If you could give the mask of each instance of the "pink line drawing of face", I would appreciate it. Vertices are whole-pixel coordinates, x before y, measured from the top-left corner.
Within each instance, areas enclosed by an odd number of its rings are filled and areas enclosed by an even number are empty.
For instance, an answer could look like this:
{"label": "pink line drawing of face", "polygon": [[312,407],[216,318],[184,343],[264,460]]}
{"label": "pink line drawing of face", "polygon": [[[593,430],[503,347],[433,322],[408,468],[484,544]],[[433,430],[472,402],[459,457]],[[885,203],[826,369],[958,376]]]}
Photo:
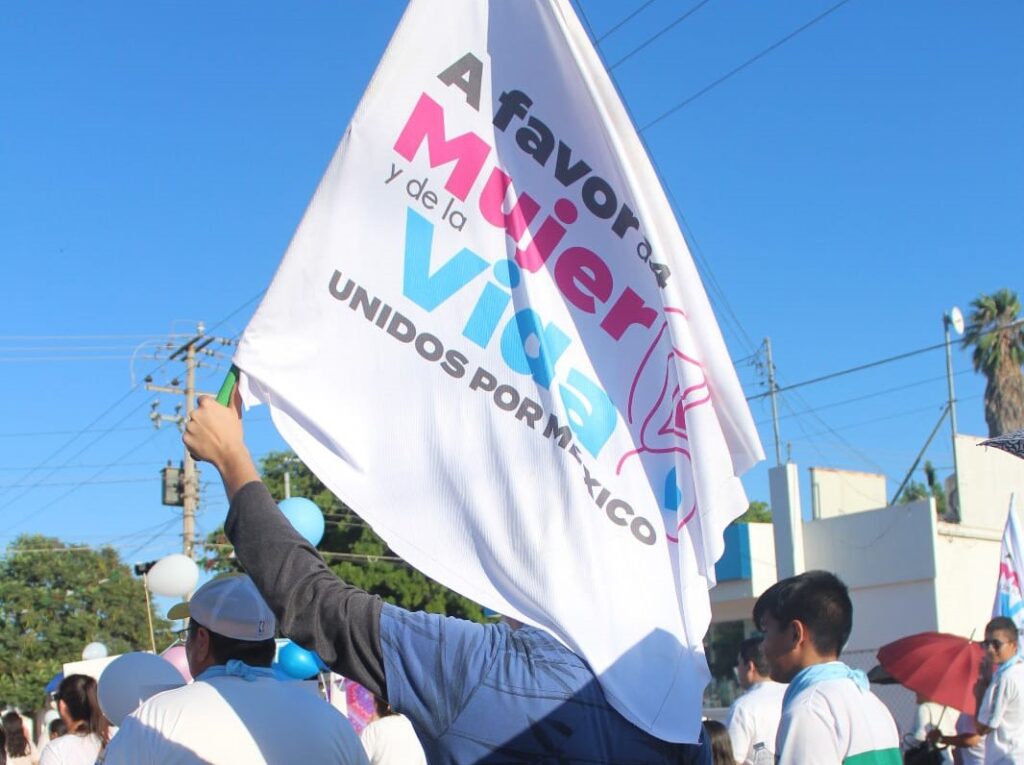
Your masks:
{"label": "pink line drawing of face", "polygon": [[[667,319],[656,335],[634,375],[627,403],[626,420],[640,447],[622,454],[615,472],[620,475],[624,466],[630,458],[644,453],[674,455],[671,461],[667,460],[664,487],[657,487],[662,493],[662,509],[667,521],[669,515],[677,533],[693,518],[697,510],[695,494],[692,484],[690,442],[687,431],[687,416],[693,409],[710,403],[711,395],[703,365],[699,361],[673,345]],[[688,505],[680,522],[675,523],[684,500]],[[669,308],[666,313],[686,316],[681,310]],[[677,542],[678,538],[668,534],[669,541]]]}

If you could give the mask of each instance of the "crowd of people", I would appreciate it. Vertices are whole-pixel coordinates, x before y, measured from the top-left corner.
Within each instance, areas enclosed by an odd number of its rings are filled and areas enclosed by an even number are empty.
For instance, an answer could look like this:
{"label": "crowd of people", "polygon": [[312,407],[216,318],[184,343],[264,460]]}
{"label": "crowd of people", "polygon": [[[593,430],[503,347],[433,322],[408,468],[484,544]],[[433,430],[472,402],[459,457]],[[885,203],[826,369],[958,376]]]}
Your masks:
{"label": "crowd of people", "polygon": [[[280,513],[245,447],[238,409],[203,398],[183,437],[193,455],[217,467],[231,503],[225,528],[246,575],[213,579],[170,614],[188,620],[184,647],[194,683],[149,697],[113,732],[98,704],[96,680],[74,674],[63,679],[55,696],[63,730],[38,752],[16,712],[3,716],[3,749],[8,763],[40,765],[255,763],[341,763],[353,765],[567,762],[696,765],[897,765],[903,761],[896,724],[888,709],[871,691],[865,674],[839,659],[853,627],[853,607],[846,587],[834,574],[813,570],[778,582],[759,597],[751,615],[761,634],[740,644],[734,671],[744,692],[730,708],[724,722],[706,721],[696,744],[675,744],[657,739],[626,720],[610,705],[586,662],[543,630],[510,621],[484,624],[403,610],[340,580]],[[931,746],[951,746],[958,763],[1024,764],[1024,674],[1014,622],[998,617],[985,628],[986,665],[977,688],[978,713],[947,735],[936,728],[927,735]],[[377,698],[377,718],[358,735],[340,712],[300,684],[279,681],[271,668],[278,633],[317,653],[330,668],[364,686]]]}

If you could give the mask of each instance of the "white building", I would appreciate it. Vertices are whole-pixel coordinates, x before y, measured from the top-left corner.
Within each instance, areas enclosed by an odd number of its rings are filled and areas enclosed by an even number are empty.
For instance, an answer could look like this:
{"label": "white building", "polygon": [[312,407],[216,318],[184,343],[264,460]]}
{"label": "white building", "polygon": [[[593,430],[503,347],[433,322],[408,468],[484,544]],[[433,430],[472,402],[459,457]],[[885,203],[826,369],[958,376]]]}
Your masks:
{"label": "white building", "polygon": [[[750,615],[757,596],[777,580],[810,569],[834,571],[849,587],[854,607],[854,627],[843,658],[852,665],[867,670],[875,665],[878,647],[907,635],[929,630],[978,637],[991,616],[998,572],[1000,543],[1011,495],[1016,492],[1019,508],[1024,506],[1024,461],[999,450],[976,445],[983,439],[961,435],[955,439],[960,476],[960,524],[938,521],[933,499],[887,507],[885,476],[811,467],[811,520],[803,520],[797,465],[790,463],[769,471],[773,524],[736,524],[727,530],[726,551],[716,568],[719,584],[711,591],[714,630],[735,634],[740,623],[743,635],[756,631]],[[875,690],[891,708],[902,731],[909,731],[914,709],[913,695],[898,686],[875,686]],[[951,711],[943,723],[950,729],[957,713]]]}

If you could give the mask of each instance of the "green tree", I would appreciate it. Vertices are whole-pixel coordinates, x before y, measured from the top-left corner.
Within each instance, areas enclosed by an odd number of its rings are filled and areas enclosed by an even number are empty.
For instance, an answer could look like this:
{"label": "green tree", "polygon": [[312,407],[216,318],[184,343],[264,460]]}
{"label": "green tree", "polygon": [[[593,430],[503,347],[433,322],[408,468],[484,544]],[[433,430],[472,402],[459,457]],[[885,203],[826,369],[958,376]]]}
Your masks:
{"label": "green tree", "polygon": [[[0,562],[0,677],[0,700],[27,709],[39,709],[45,700],[44,685],[62,669],[62,663],[80,660],[83,646],[93,641],[104,642],[111,654],[150,649],[145,592],[141,580],[135,578],[113,548],[105,547],[98,550],[67,544],[55,538],[36,535],[23,535],[10,544]],[[154,628],[159,631],[158,644],[169,643],[168,623],[154,616]]]}
{"label": "green tree", "polygon": [[923,467],[926,477],[926,484],[916,481],[910,481],[896,499],[896,504],[906,504],[930,497],[935,499],[937,515],[941,517],[945,515],[947,508],[947,497],[941,484],[936,478],[935,469],[930,461],[926,461]]}
{"label": "green tree", "polygon": [[1021,307],[1017,293],[1005,288],[988,295],[981,295],[970,304],[972,309],[963,339],[963,347],[973,349],[972,360],[975,371],[980,372],[987,378],[984,396],[984,413],[990,437],[998,436],[1024,427],[1024,326],[1016,323]]}
{"label": "green tree", "polygon": [[[410,610],[422,610],[481,621],[483,617],[481,607],[425,576],[398,557],[371,528],[320,482],[315,475],[290,452],[273,452],[263,458],[260,465],[265,483],[274,497],[283,499],[286,472],[288,476],[291,496],[305,497],[317,504],[323,512],[327,523],[326,533],[318,548],[332,570],[347,583],[378,595],[389,602]],[[206,540],[203,564],[208,571],[241,570],[222,528],[209,535]]]}
{"label": "green tree", "polygon": [[734,522],[739,523],[772,523],[772,514],[770,509],[768,503],[761,501],[752,501],[743,515],[739,516]]}

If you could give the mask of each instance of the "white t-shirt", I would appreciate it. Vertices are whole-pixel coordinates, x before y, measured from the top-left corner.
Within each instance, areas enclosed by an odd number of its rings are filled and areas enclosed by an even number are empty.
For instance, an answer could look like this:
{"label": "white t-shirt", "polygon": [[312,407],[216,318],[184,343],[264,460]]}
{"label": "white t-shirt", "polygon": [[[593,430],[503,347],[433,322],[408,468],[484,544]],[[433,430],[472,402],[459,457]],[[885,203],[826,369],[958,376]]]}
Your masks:
{"label": "white t-shirt", "polygon": [[412,724],[407,718],[399,714],[392,714],[369,723],[360,734],[360,739],[372,765],[426,765],[426,757]]}
{"label": "white t-shirt", "polygon": [[997,674],[983,696],[977,715],[977,721],[993,729],[985,737],[985,765],[1024,765],[1024,662],[1019,662],[1004,671]]}
{"label": "white t-shirt", "polygon": [[768,680],[754,684],[732,704],[725,721],[731,742],[735,759],[745,765],[754,765],[754,747],[759,743],[763,743],[770,754],[774,757],[777,733],[781,716],[783,696],[786,690],[786,685]]}
{"label": "white t-shirt", "polygon": [[104,765],[196,765],[208,763],[219,765],[291,765],[295,763],[337,763],[341,765],[368,765],[365,753],[348,721],[328,703],[298,684],[265,677],[249,680],[225,674],[153,696],[126,719],[105,752]]}
{"label": "white t-shirt", "polygon": [[850,679],[840,678],[817,683],[800,692],[783,712],[778,733],[776,751],[778,765],[856,765],[861,762],[865,765],[902,765],[897,727],[889,711],[870,690],[862,690]]}
{"label": "white t-shirt", "polygon": [[40,765],[94,765],[100,752],[102,744],[101,739],[95,734],[82,735],[72,734],[67,734],[50,741],[43,749],[40,755]]}
{"label": "white t-shirt", "polygon": [[[983,736],[980,742],[970,747],[957,747],[954,752],[954,764],[959,765],[985,765],[985,741]],[[973,717],[966,713],[961,713],[956,721],[955,728],[956,734],[976,733],[976,726]]]}

